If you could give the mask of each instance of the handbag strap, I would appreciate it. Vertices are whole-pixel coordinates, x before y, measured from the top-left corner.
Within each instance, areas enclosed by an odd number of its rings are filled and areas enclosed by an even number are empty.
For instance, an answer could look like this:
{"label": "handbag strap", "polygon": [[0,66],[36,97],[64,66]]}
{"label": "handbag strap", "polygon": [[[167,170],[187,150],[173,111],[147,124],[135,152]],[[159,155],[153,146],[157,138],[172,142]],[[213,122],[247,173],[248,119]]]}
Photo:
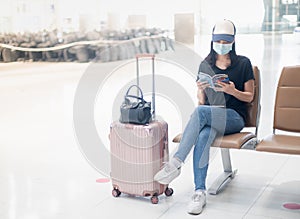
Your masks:
{"label": "handbag strap", "polygon": [[132,95],[126,95],[125,98],[129,97],[130,98],[134,98],[139,100],[140,102],[145,103],[147,102],[142,98],[138,96]]}
{"label": "handbag strap", "polygon": [[[138,85],[131,85],[128,89],[126,93],[125,97],[130,97],[139,99],[144,101],[143,94],[142,90],[141,89]],[[130,90],[134,87],[136,87],[140,95],[140,96],[129,95]]]}

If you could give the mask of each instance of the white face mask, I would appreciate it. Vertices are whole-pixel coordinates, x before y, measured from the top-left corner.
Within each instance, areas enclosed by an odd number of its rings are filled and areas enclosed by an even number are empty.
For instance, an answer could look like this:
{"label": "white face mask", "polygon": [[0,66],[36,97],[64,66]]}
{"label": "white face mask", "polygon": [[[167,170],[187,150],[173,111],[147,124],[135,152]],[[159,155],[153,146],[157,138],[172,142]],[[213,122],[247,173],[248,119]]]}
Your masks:
{"label": "white face mask", "polygon": [[233,43],[228,44],[224,44],[215,42],[213,42],[213,49],[217,54],[222,55],[228,54],[232,49],[232,47]]}

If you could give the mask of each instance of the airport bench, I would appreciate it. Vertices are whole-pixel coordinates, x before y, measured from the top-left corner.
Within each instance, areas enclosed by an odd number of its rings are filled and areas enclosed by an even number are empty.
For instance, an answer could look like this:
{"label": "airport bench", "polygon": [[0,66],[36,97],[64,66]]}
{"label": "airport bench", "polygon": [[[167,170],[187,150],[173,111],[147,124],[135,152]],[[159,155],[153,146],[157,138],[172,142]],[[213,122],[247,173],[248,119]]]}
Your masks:
{"label": "airport bench", "polygon": [[[274,111],[273,132],[272,134],[261,139],[257,139],[257,134],[260,117],[261,106],[260,101],[260,93],[261,89],[260,72],[256,65],[253,68],[255,79],[255,92],[253,101],[248,104],[248,116],[246,120],[246,124],[245,129],[252,128],[252,131],[242,131],[238,133],[217,137],[212,146],[213,147],[218,147],[221,149],[221,153],[223,165],[223,173],[216,179],[208,190],[208,194],[216,194],[220,192],[221,188],[233,179],[237,171],[232,169],[230,157],[230,149],[250,149],[263,152],[267,152],[300,155],[300,71],[300,65],[296,66],[287,66],[283,67],[277,86],[276,93]],[[181,138],[181,133],[173,139],[173,142],[179,143]],[[276,131],[283,131],[280,133],[276,133]]]}

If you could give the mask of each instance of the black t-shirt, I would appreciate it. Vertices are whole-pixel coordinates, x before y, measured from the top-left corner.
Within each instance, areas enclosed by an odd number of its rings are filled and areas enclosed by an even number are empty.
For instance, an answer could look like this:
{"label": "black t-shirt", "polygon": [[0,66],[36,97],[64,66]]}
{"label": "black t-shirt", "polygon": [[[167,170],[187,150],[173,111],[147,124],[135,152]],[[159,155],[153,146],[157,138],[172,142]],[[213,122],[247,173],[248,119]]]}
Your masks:
{"label": "black t-shirt", "polygon": [[[254,77],[252,65],[250,61],[247,57],[243,56],[238,56],[234,64],[230,66],[225,70],[220,69],[216,66],[211,66],[205,61],[201,62],[198,73],[203,72],[208,74],[212,76],[216,74],[227,74],[229,78],[235,85],[236,89],[241,90],[239,91],[244,91],[244,83],[252,79],[254,80]],[[241,101],[231,95],[221,92],[217,92],[210,88],[206,88],[205,92],[206,94],[206,98],[205,105],[222,105],[227,107],[225,108],[229,108],[233,109],[241,115],[245,121],[247,111],[246,106],[246,102]]]}

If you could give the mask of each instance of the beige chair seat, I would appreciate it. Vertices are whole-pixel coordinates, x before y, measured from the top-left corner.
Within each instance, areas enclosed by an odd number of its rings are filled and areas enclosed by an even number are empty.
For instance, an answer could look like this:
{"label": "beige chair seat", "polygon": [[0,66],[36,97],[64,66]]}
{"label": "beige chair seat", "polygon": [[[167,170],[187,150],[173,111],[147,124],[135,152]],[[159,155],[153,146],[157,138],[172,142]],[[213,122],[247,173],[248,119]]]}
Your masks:
{"label": "beige chair seat", "polygon": [[[251,139],[256,137],[256,135],[254,133],[250,132],[242,132],[238,133],[228,135],[222,136],[221,136],[215,139],[215,140],[211,146],[215,147],[226,148],[240,149],[243,145]],[[179,143],[181,139],[182,135],[183,134],[178,134],[173,140],[174,143]]]}
{"label": "beige chair seat", "polygon": [[300,137],[298,136],[292,136],[276,134],[272,134],[263,139],[257,146],[256,149],[258,151],[272,152],[276,153],[293,154],[300,154]]}
{"label": "beige chair seat", "polygon": [[239,132],[241,133],[237,133],[223,136],[216,138],[212,145],[213,147],[228,148],[240,149],[243,145],[251,139],[254,138],[256,138],[256,136],[254,133],[250,132]]}

